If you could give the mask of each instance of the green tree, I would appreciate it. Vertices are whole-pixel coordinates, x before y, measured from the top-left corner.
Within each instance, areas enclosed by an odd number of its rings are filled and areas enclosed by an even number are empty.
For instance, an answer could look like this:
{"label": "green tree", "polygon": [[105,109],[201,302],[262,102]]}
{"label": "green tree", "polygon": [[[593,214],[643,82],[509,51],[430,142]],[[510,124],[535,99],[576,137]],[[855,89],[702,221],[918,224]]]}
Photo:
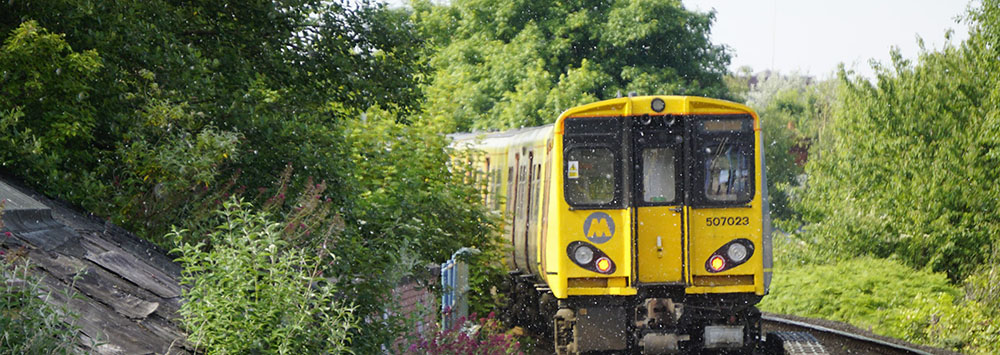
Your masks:
{"label": "green tree", "polygon": [[796,229],[799,218],[793,204],[803,191],[804,165],[807,161],[823,154],[823,145],[828,139],[825,128],[830,121],[835,100],[836,81],[814,82],[814,79],[796,74],[786,75],[768,73],[764,75],[758,75],[758,84],[746,93],[749,103],[760,114],[762,129],[762,136],[767,157],[768,183],[772,215],[782,228]]}
{"label": "green tree", "polygon": [[[280,156],[252,154],[270,150],[271,142],[286,141],[292,146],[307,144],[308,137],[293,137],[311,130],[330,131],[374,104],[403,112],[416,110],[421,92],[415,83],[423,67],[416,60],[422,45],[405,16],[370,2],[355,3],[300,0],[232,4],[217,1],[153,2],[44,0],[28,2],[12,2],[0,4],[0,30],[5,36],[26,21],[59,34],[67,48],[88,49],[74,61],[91,60],[70,66],[22,69],[45,74],[35,81],[50,89],[37,95],[59,105],[41,105],[0,108],[7,122],[43,122],[40,117],[72,117],[77,122],[44,132],[73,138],[74,145],[58,156],[46,156],[48,163],[30,163],[37,172],[20,174],[26,181],[148,235],[161,235],[180,214],[158,219],[134,218],[188,203],[183,195],[196,196],[197,184],[215,186],[218,178],[241,170],[239,185],[267,186],[288,162],[300,167],[316,167],[313,150],[283,149]],[[166,169],[149,165],[183,162],[154,152],[190,145],[210,136],[215,141],[233,144],[208,151],[189,150],[178,157],[206,163],[214,175],[188,179],[182,174],[148,174]],[[11,53],[11,67],[67,64],[45,57],[45,53]],[[334,164],[321,164],[323,179],[340,180],[338,173],[348,170]],[[160,203],[164,186],[174,188],[176,203]],[[245,154],[216,154],[234,147]],[[133,207],[162,204],[147,211]],[[14,80],[19,70],[11,71],[7,80]],[[351,194],[337,190],[337,198]],[[21,85],[4,85],[11,90]]]}
{"label": "green tree", "polygon": [[499,129],[550,123],[563,110],[580,103],[609,98],[632,91],[644,94],[704,95],[714,97],[728,97],[723,79],[730,56],[723,47],[709,42],[710,26],[715,14],[696,13],[684,9],[678,1],[650,1],[646,0],[543,2],[525,1],[469,0],[446,6],[435,6],[419,1],[414,3],[414,18],[419,30],[437,50],[428,61],[433,70],[425,87],[427,119],[447,131],[464,131],[472,129]]}
{"label": "green tree", "polygon": [[801,205],[811,240],[819,241],[832,256],[862,255],[897,256],[909,266],[945,272],[955,281],[963,279],[986,261],[1000,241],[1000,219],[995,212],[1000,206],[1000,189],[996,188],[1000,170],[1000,87],[998,44],[1000,3],[990,0],[970,13],[971,37],[959,46],[946,45],[940,52],[923,50],[915,64],[894,51],[891,65],[877,67],[878,79],[873,82],[841,72],[840,109],[836,111],[831,129],[832,140],[829,150],[808,165],[809,187]]}
{"label": "green tree", "polygon": [[94,91],[92,82],[102,66],[101,58],[92,50],[77,52],[66,42],[64,36],[50,32],[33,21],[28,21],[11,30],[0,48],[0,67],[3,71],[0,81],[0,160],[5,165],[41,180],[53,183],[64,183],[82,177],[74,168],[78,165],[93,161],[94,157],[84,153],[94,140],[97,111],[88,99]]}

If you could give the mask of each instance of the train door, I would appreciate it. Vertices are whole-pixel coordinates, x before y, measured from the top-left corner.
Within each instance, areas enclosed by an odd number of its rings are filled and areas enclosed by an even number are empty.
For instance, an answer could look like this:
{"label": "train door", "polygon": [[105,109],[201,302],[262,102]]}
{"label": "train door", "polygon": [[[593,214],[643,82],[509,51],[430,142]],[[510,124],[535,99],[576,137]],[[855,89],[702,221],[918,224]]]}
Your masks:
{"label": "train door", "polygon": [[508,265],[511,270],[518,270],[518,265],[515,251],[516,245],[517,225],[518,221],[517,206],[520,201],[519,196],[519,180],[520,176],[519,169],[519,162],[520,158],[519,154],[514,153],[513,158],[508,160],[513,164],[508,167],[508,186],[507,191],[508,193],[506,205],[506,212],[509,217],[510,222],[506,227],[509,231],[511,249],[508,255]]}
{"label": "train door", "polygon": [[534,168],[534,152],[529,150],[528,155],[527,164],[524,168],[527,172],[525,180],[526,186],[524,190],[525,194],[524,203],[524,217],[523,222],[525,226],[522,238],[523,250],[522,256],[525,269],[530,274],[534,274],[536,267],[533,262],[532,243],[529,242],[534,235],[536,227],[537,221],[535,217],[535,207],[537,196],[537,172]]}
{"label": "train door", "polygon": [[678,118],[641,116],[632,124],[633,184],[633,195],[636,217],[635,235],[636,277],[638,283],[653,284],[679,284],[685,282],[684,261],[684,230],[681,217],[684,198],[682,192],[683,182],[682,167],[684,163],[682,122]]}

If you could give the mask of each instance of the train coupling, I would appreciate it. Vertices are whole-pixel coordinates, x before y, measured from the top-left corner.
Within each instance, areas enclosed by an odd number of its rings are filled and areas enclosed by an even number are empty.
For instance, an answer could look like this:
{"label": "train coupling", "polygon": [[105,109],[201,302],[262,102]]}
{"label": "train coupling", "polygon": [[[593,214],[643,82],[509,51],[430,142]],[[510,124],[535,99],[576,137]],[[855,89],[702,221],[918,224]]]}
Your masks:
{"label": "train coupling", "polygon": [[684,312],[684,304],[676,303],[670,298],[646,298],[636,310],[635,327],[643,330],[638,342],[643,354],[672,354],[681,352],[680,342],[690,341],[690,336],[686,334],[677,334],[670,331],[678,329],[677,324]]}
{"label": "train coupling", "polygon": [[[643,354],[668,354],[677,353],[683,350],[680,343],[691,341],[691,336],[683,333],[695,330],[681,324],[681,319],[685,314],[685,305],[668,298],[647,298],[636,308],[635,321],[635,326],[640,335],[637,339]],[[700,348],[717,350],[738,349],[744,346],[745,330],[742,325],[729,324],[727,325],[707,325],[702,330]]]}

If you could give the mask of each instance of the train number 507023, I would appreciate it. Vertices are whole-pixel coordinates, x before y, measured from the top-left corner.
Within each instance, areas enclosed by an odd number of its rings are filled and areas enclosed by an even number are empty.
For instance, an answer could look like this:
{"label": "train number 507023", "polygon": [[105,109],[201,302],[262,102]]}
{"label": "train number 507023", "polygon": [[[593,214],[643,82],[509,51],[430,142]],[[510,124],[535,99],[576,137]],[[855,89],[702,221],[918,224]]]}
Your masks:
{"label": "train number 507023", "polygon": [[750,217],[709,217],[705,219],[708,227],[717,226],[736,226],[749,225]]}

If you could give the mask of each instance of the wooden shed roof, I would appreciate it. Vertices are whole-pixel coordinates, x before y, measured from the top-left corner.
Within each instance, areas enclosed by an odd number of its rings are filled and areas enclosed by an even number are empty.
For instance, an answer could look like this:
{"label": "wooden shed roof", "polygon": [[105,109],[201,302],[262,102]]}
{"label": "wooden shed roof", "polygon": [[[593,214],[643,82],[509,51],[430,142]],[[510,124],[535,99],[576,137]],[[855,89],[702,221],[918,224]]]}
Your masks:
{"label": "wooden shed roof", "polygon": [[[0,178],[0,199],[6,200],[3,216],[4,230],[11,232],[11,237],[0,238],[0,249],[8,253],[22,249],[35,267],[34,274],[43,277],[43,288],[51,292],[47,302],[60,306],[64,305],[81,316],[75,322],[81,329],[82,344],[100,344],[93,349],[81,348],[100,354],[183,354],[193,352],[178,322],[181,291],[178,281],[181,269],[163,250],[110,223],[76,210],[64,203],[50,199],[7,179]],[[65,298],[67,290],[79,297]],[[74,276],[82,271],[81,276],[74,281]]]}

